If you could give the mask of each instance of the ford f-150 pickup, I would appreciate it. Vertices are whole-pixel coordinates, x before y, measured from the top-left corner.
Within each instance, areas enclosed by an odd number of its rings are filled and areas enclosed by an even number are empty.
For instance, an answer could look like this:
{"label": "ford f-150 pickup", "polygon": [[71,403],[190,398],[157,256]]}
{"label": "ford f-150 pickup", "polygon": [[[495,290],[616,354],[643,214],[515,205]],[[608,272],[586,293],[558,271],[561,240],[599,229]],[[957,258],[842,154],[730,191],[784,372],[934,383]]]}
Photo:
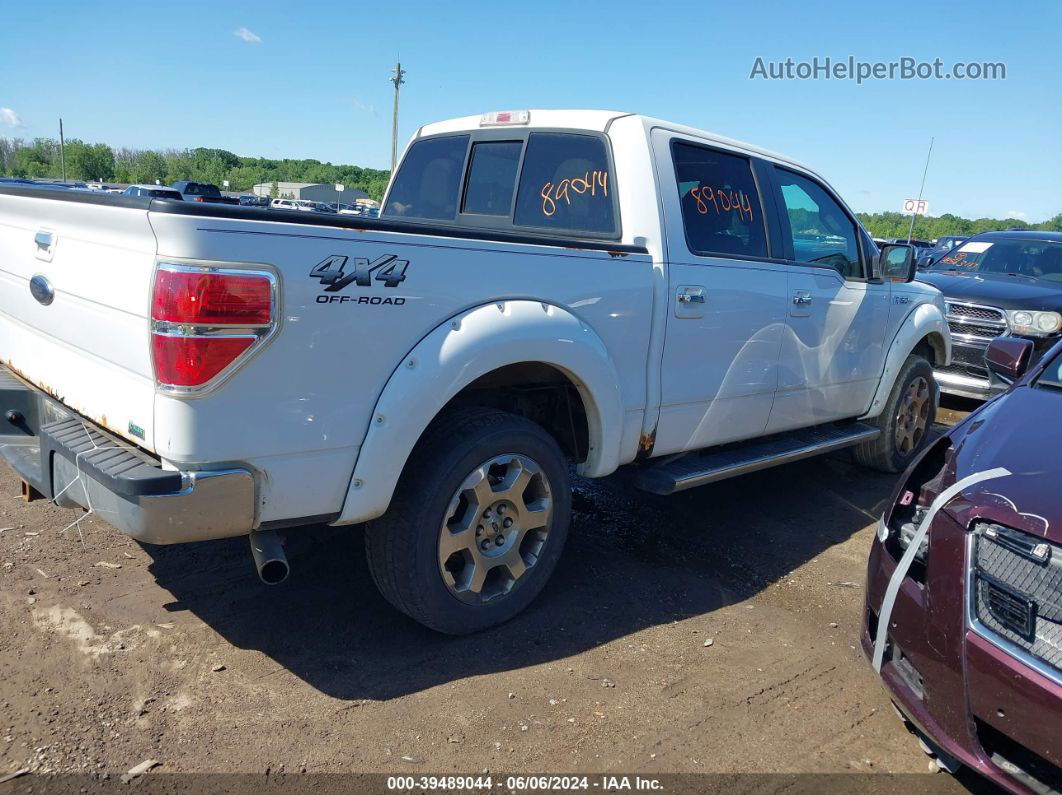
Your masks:
{"label": "ford f-150 pickup", "polygon": [[144,543],[163,544],[248,535],[261,579],[279,583],[289,569],[277,531],[317,523],[363,525],[371,573],[386,598],[408,616],[445,633],[471,632],[513,617],[540,592],[562,553],[570,508],[569,461],[584,477],[603,477],[627,465],[637,486],[660,495],[848,446],[860,463],[894,472],[907,466],[922,445],[938,404],[932,369],[950,361],[950,339],[940,291],[916,281],[909,246],[877,246],[822,177],[794,160],[697,129],[631,114],[596,111],[515,111],[441,122],[420,128],[408,145],[376,220],[12,186],[0,190],[0,455],[19,473],[25,494],[83,508]]}

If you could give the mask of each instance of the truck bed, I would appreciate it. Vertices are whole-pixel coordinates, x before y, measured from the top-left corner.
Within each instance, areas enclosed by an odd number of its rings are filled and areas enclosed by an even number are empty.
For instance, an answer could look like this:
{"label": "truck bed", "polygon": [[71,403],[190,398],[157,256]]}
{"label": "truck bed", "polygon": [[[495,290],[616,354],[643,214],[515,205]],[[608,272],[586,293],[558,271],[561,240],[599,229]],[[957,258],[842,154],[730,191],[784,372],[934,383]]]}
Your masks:
{"label": "truck bed", "polygon": [[[186,471],[231,464],[257,473],[260,520],[274,521],[339,512],[378,396],[406,355],[434,329],[476,306],[507,300],[531,300],[570,311],[616,355],[617,378],[634,437],[627,441],[633,458],[645,395],[646,360],[652,308],[652,266],[644,248],[608,242],[236,206],[18,187],[0,187],[0,363],[83,417],[158,458],[161,466]],[[170,394],[155,383],[151,357],[151,290],[159,261],[263,268],[275,274],[278,287],[278,328],[267,344],[220,385],[201,395]],[[331,258],[372,263],[388,258],[409,264],[400,281],[327,285],[311,273]],[[35,301],[28,284],[40,274],[54,287],[54,303]],[[47,253],[35,240],[42,231],[53,241]]]}

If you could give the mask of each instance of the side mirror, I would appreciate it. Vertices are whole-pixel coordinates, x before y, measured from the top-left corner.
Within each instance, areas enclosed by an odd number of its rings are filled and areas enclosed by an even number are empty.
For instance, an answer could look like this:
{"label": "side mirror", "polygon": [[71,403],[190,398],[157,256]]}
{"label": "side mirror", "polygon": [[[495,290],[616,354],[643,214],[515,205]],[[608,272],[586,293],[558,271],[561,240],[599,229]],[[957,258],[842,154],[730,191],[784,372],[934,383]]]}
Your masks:
{"label": "side mirror", "polygon": [[914,247],[908,244],[886,244],[881,249],[879,255],[880,270],[883,279],[890,281],[906,283],[914,280],[916,271],[914,257]]}
{"label": "side mirror", "polygon": [[917,259],[917,270],[923,270],[929,268],[933,263],[933,255],[924,255]]}
{"label": "side mirror", "polygon": [[1027,371],[1031,361],[1034,344],[1031,340],[1011,337],[997,337],[990,342],[985,354],[985,362],[990,373],[1009,385],[1021,377]]}

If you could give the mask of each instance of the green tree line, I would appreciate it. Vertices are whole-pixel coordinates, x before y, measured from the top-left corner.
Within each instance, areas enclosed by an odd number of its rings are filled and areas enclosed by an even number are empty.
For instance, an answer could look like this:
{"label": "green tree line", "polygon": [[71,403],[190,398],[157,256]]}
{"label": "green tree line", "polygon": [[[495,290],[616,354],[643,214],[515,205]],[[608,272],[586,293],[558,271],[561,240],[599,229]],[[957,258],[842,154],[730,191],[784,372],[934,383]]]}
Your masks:
{"label": "green tree line", "polygon": [[[1050,231],[1062,231],[1062,213],[1058,213],[1048,220],[1033,224],[1017,219],[997,219],[987,218],[969,219],[951,214],[936,216],[916,216],[912,237],[921,240],[932,240],[944,236],[969,236],[983,232],[1010,229]],[[879,213],[857,213],[857,217],[875,238],[907,238],[911,217],[898,212],[883,212]]]}
{"label": "green tree line", "polygon": [[[221,185],[228,179],[232,191],[247,192],[256,184],[290,181],[327,184],[342,183],[347,187],[364,190],[375,200],[381,199],[389,178],[389,171],[349,165],[336,165],[312,159],[272,159],[240,156],[222,149],[202,148],[179,150],[149,150],[115,149],[103,143],[87,144],[74,138],[65,142],[66,179],[123,183],[170,184],[179,180],[191,180]],[[0,138],[0,176],[60,179],[62,172],[59,141],[51,138],[39,138],[32,140]]]}

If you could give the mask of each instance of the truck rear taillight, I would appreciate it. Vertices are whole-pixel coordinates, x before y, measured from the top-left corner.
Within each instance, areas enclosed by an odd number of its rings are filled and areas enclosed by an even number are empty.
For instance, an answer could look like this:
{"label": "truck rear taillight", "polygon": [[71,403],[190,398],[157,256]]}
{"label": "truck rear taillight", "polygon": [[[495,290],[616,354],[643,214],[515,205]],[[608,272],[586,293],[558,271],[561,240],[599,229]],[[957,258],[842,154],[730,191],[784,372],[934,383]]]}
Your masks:
{"label": "truck rear taillight", "polygon": [[181,324],[206,325],[267,325],[271,322],[272,300],[272,280],[264,275],[221,273],[206,271],[168,270],[161,269],[157,272],[153,295],[152,320]]}
{"label": "truck rear taillight", "polygon": [[160,384],[179,387],[198,387],[207,383],[242,356],[255,343],[255,338],[230,336],[208,337],[171,336],[155,332],[152,336],[152,349],[156,378]]}
{"label": "truck rear taillight", "polygon": [[193,392],[208,386],[235,368],[263,343],[275,327],[276,290],[274,277],[267,272],[193,265],[161,263],[156,272],[151,303],[151,349],[156,383],[164,389],[177,392]]}

